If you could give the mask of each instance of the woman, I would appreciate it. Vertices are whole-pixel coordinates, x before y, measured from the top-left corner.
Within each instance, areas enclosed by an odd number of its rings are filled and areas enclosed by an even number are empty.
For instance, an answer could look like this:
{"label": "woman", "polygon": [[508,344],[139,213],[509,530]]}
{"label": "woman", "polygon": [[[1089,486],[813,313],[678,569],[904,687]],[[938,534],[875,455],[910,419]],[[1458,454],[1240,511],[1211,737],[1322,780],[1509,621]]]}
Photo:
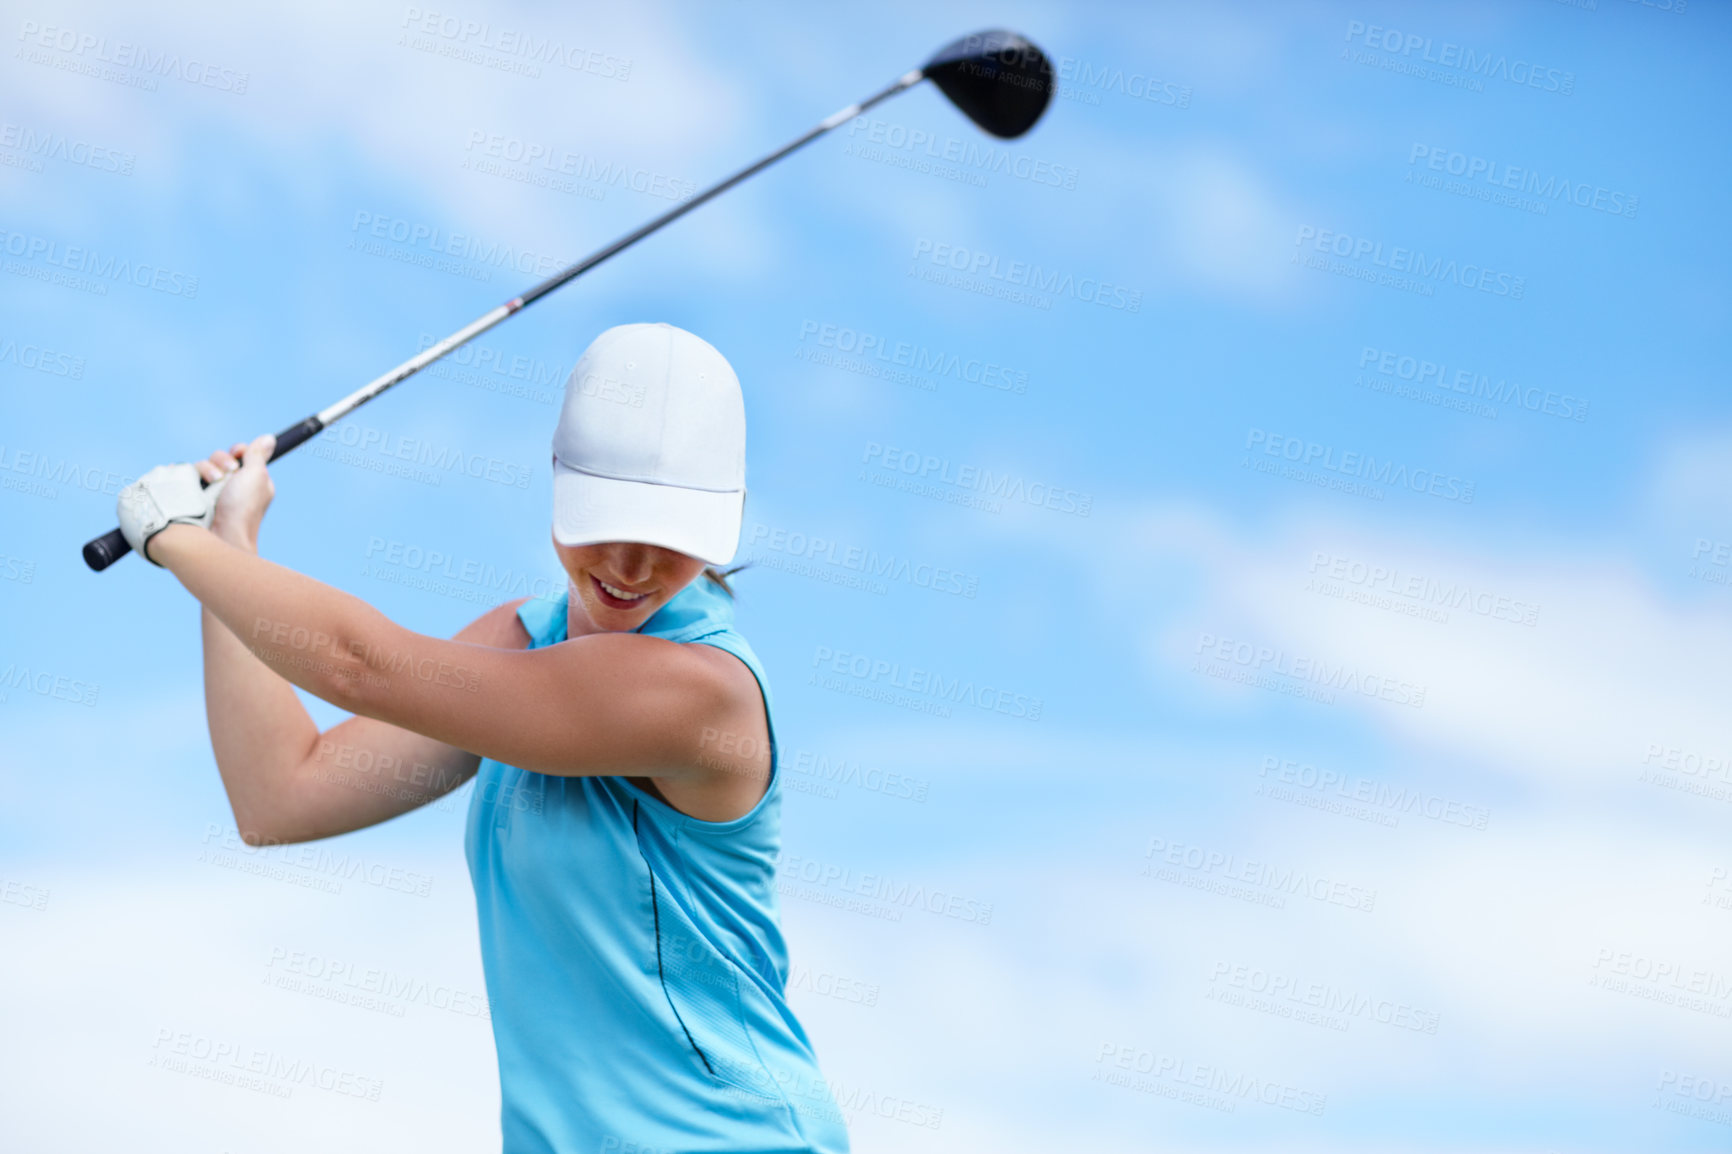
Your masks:
{"label": "woman", "polygon": [[[660,324],[619,326],[602,333],[573,368],[554,440],[554,545],[570,583],[563,597],[501,604],[446,641],[402,629],[356,598],[256,556],[257,529],[272,496],[269,435],[197,463],[156,468],[121,495],[121,529],[145,558],[171,571],[202,604],[207,711],[215,756],[242,837],[251,844],[305,841],[359,830],[431,801],[476,776],[465,833],[499,1060],[505,1152],[846,1151],[848,1138],[805,1033],[783,997],[788,966],[774,891],[780,796],[769,692],[756,656],[732,626],[731,600],[717,571],[736,551],[744,493],[744,409],[736,376],[718,351],[686,331]],[[356,715],[321,734],[290,688],[293,684]],[[420,786],[383,790],[338,766],[416,767],[390,776]]]}

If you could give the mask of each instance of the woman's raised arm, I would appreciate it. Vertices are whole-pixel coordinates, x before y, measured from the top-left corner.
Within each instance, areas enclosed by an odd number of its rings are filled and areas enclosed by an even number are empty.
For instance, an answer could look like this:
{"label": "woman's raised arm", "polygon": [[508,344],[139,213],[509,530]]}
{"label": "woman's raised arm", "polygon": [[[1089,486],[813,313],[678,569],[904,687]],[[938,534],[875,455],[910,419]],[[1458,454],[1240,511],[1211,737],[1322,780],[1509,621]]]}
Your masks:
{"label": "woman's raised arm", "polygon": [[[378,719],[355,716],[321,733],[287,681],[256,656],[206,609],[203,618],[206,710],[215,758],[242,838],[251,844],[280,844],[329,837],[374,825],[441,798],[475,775],[480,756]],[[491,609],[456,635],[457,641],[498,648],[525,648],[529,639],[515,613],[520,600]]]}
{"label": "woman's raised arm", "polygon": [[[232,647],[220,650],[226,673],[236,675],[237,733],[263,728],[281,757],[299,753],[295,766],[317,765],[319,752],[310,720],[281,679],[357,715],[435,743],[413,750],[467,750],[466,760],[442,759],[468,775],[478,754],[542,774],[643,776],[688,813],[743,813],[761,795],[769,777],[768,732],[761,690],[745,665],[721,651],[628,632],[595,634],[539,650],[425,636],[403,628],[350,594],[258,557],[241,525],[254,534],[270,497],[267,435],[244,447],[244,468],[222,453],[200,466],[227,478],[210,531],[193,524],[170,523],[146,542],[149,557],[170,570],[227,632],[208,636],[238,643],[259,667],[246,666]],[[302,812],[268,788],[244,795],[247,817],[270,810],[301,815],[285,828],[299,839],[355,827],[322,819],[316,807]],[[738,764],[718,757],[714,737],[738,734],[760,752]],[[229,737],[236,758],[257,752],[250,737]],[[276,770],[267,780],[308,780],[309,772]],[[409,746],[380,751],[412,755]]]}
{"label": "woman's raised arm", "polygon": [[[354,717],[321,733],[287,680],[258,657],[206,607],[201,613],[206,711],[214,755],[241,837],[251,844],[276,844],[328,837],[376,824],[442,797],[474,775],[480,758],[446,743],[372,718]],[[255,554],[258,526],[272,495],[270,479],[262,467],[237,472],[247,446],[239,444],[198,464],[207,482],[227,476],[210,531],[235,548]],[[456,635],[466,643],[500,648],[526,648],[529,639],[514,611],[521,600],[488,611]],[[269,455],[268,437],[259,443],[260,452]]]}

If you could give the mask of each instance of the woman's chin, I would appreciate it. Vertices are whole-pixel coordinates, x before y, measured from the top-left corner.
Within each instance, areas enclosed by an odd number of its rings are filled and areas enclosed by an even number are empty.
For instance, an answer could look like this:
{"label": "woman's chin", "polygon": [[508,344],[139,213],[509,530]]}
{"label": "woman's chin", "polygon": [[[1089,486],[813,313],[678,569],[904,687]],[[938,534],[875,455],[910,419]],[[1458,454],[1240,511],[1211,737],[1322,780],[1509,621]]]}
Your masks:
{"label": "woman's chin", "polygon": [[[585,587],[573,582],[571,603],[591,627],[584,632],[623,632],[635,630],[652,615],[655,607],[651,598],[626,608],[616,608],[605,601],[602,594],[592,587]],[[568,629],[568,635],[577,636],[577,629]]]}

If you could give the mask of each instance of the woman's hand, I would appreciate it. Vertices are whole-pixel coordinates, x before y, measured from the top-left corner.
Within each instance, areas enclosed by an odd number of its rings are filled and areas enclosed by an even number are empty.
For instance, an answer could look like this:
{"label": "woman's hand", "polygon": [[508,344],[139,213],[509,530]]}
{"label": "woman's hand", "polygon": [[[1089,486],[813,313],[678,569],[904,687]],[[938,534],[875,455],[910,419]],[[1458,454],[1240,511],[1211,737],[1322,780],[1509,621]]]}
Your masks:
{"label": "woman's hand", "polygon": [[268,473],[267,462],[276,443],[273,434],[262,434],[249,444],[237,443],[227,451],[217,450],[206,459],[194,463],[201,477],[210,483],[226,476],[227,482],[218,497],[210,530],[224,540],[251,551],[256,551],[259,526],[274,495],[274,485]]}

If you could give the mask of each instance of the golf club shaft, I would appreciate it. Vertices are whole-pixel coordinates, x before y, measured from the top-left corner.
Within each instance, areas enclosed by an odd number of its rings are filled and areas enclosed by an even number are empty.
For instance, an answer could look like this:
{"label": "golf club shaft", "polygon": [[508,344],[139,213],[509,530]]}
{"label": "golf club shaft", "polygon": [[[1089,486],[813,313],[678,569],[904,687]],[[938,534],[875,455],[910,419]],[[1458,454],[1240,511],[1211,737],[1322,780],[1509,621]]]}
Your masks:
{"label": "golf club shaft", "polygon": [[[497,307],[330,406],[278,433],[271,460],[280,458],[344,416],[548,294],[725,191],[884,100],[922,81],[924,73],[917,68],[867,99],[837,111],[793,141],[690,198],[632,232],[539,283],[525,293]],[[102,571],[128,553],[131,548],[118,528],[83,545],[83,557],[91,570]]]}

